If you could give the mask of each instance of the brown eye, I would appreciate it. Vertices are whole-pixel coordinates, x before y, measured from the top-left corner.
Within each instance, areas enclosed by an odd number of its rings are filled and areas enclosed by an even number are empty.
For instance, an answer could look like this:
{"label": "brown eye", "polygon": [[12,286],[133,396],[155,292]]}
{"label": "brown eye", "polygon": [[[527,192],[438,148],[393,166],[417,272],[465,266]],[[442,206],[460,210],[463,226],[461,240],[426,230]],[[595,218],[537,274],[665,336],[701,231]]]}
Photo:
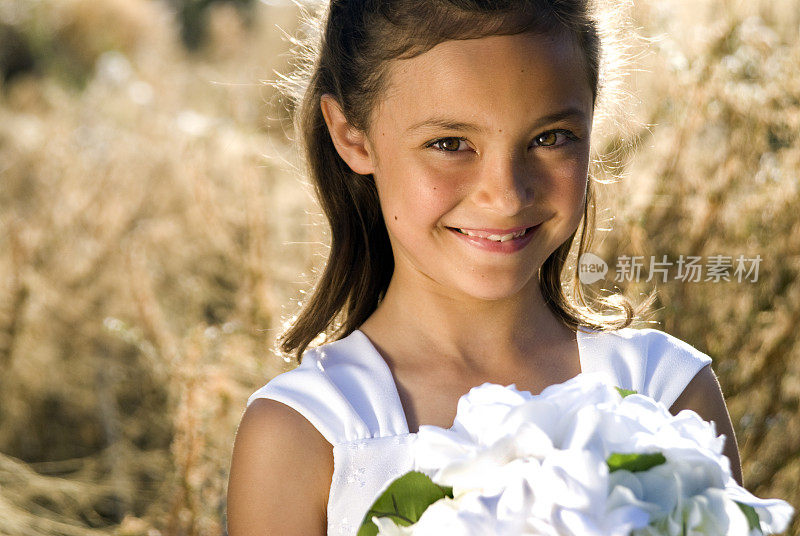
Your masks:
{"label": "brown eye", "polygon": [[444,150],[449,151],[453,151],[457,150],[460,144],[460,140],[457,138],[447,138],[441,141],[441,146]]}
{"label": "brown eye", "polygon": [[557,133],[553,131],[547,132],[537,137],[537,141],[539,145],[544,146],[551,146],[556,144],[557,138]]}
{"label": "brown eye", "polygon": [[466,146],[464,138],[456,137],[447,137],[435,140],[428,145],[428,147],[432,147],[443,152],[464,152],[462,148],[466,148]]}
{"label": "brown eye", "polygon": [[[555,130],[547,131],[537,136],[534,140],[536,146],[541,147],[550,148],[567,147],[570,143],[579,141],[580,138],[570,131],[563,129],[557,129]],[[560,134],[562,138],[558,138]]]}

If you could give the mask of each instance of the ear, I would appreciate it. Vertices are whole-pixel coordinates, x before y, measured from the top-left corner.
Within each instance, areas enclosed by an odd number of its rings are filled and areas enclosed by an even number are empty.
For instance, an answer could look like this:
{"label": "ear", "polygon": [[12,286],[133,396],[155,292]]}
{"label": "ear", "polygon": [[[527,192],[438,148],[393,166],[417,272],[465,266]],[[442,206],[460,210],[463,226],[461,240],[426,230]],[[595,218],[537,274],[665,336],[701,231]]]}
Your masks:
{"label": "ear", "polygon": [[366,175],[374,172],[374,167],[370,154],[371,149],[366,134],[358,130],[348,123],[339,105],[330,93],[321,96],[320,103],[321,110],[335,148],[341,157],[355,173]]}

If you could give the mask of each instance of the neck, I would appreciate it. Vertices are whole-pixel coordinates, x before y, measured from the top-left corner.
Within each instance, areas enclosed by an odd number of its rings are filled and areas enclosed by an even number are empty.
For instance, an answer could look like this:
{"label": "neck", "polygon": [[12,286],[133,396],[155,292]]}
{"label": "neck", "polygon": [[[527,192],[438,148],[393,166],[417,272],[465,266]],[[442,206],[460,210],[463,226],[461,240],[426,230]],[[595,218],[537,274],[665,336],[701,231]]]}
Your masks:
{"label": "neck", "polygon": [[380,306],[361,328],[379,346],[401,350],[400,354],[418,357],[419,363],[430,362],[430,355],[435,355],[438,361],[478,374],[491,370],[513,369],[537,364],[539,356],[544,357],[540,349],[565,338],[569,328],[562,324],[546,304],[540,290],[538,280],[532,279],[524,289],[512,296],[496,300],[485,300],[469,296],[455,295],[433,287],[433,283],[401,286],[393,279]]}

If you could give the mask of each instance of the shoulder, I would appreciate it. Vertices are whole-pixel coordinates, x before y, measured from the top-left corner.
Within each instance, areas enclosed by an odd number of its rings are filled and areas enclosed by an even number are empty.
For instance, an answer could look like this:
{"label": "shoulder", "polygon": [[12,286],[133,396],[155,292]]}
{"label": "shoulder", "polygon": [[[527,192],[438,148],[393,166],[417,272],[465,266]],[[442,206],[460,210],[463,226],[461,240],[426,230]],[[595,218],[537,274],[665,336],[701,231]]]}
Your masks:
{"label": "shoulder", "polygon": [[391,373],[381,357],[364,334],[357,330],[344,338],[312,349],[304,353],[301,364],[293,370],[280,374],[250,396],[247,404],[263,398],[275,400],[293,408],[308,420],[333,445],[374,437],[402,434],[408,432],[404,416]]}
{"label": "shoulder", "polygon": [[[696,404],[704,400],[721,399],[721,392],[719,384],[711,366],[712,360],[708,355],[682,340],[665,332],[650,328],[644,329],[634,329],[628,328],[617,332],[619,336],[636,341],[636,345],[641,351],[643,366],[650,370],[652,374],[664,375],[678,373],[687,380],[684,388],[673,403],[676,407],[689,402]],[[708,394],[720,396],[707,397]]]}
{"label": "shoulder", "polygon": [[706,354],[690,344],[670,334],[660,330],[651,328],[624,328],[610,333],[631,343],[642,349],[646,349],[649,355],[667,359],[682,359],[688,361],[695,361],[706,364],[711,362],[711,358]]}
{"label": "shoulder", "polygon": [[[610,333],[625,342],[619,343],[625,356],[635,357],[632,361],[642,366],[645,370],[646,375],[673,373],[681,372],[695,374],[713,361],[710,356],[688,343],[674,336],[660,330],[649,328],[639,329],[625,328]],[[631,353],[625,353],[626,346]]]}
{"label": "shoulder", "polygon": [[671,407],[669,412],[676,414],[683,410],[692,410],[706,421],[713,422],[717,433],[725,435],[724,453],[730,461],[732,474],[738,483],[742,484],[742,472],[736,437],[720,384],[712,368],[708,365],[703,367],[692,379]]}
{"label": "shoulder", "polygon": [[299,365],[293,369],[279,374],[273,378],[265,385],[253,393],[248,399],[248,406],[256,399],[265,398],[285,398],[289,399],[300,394],[304,396],[329,398],[329,391],[336,386],[334,380],[340,370],[358,364],[358,350],[355,346],[355,336],[351,336],[306,350]]}
{"label": "shoulder", "polygon": [[[328,347],[337,348],[337,342],[306,351],[299,366],[291,370],[279,374],[249,396],[247,403],[248,409],[257,403],[263,409],[265,399],[274,403],[266,406],[277,408],[274,402],[281,403],[280,407],[288,407],[311,424],[331,445],[343,441],[343,429],[344,421],[351,417],[346,399],[339,386],[331,379],[329,368],[335,366],[335,357]],[[276,418],[281,411],[273,409]]]}
{"label": "shoulder", "polygon": [[624,328],[619,330],[604,332],[596,332],[586,337],[593,341],[590,353],[592,357],[590,366],[616,380],[619,386],[645,394],[670,407],[695,376],[713,361],[708,355],[681,339],[659,330],[648,328],[642,329]]}
{"label": "shoulder", "polygon": [[583,340],[592,340],[589,365],[620,387],[637,391],[661,402],[674,414],[684,409],[694,410],[706,421],[715,421],[717,432],[726,435],[725,453],[731,461],[731,467],[736,480],[741,483],[741,472],[735,438],[730,419],[719,384],[712,368],[712,360],[710,356],[688,343],[663,331],[650,328],[639,329],[624,328],[615,331],[590,333]]}
{"label": "shoulder", "polygon": [[250,404],[243,416],[235,438],[228,490],[228,529],[231,536],[247,536],[265,534],[324,534],[326,525],[326,509],[333,469],[332,447],[313,425],[295,410],[276,400],[260,399]]}
{"label": "shoulder", "polygon": [[710,366],[705,366],[695,375],[673,405],[673,414],[683,409],[691,409],[702,415],[724,407],[723,397],[721,387],[714,372]]}

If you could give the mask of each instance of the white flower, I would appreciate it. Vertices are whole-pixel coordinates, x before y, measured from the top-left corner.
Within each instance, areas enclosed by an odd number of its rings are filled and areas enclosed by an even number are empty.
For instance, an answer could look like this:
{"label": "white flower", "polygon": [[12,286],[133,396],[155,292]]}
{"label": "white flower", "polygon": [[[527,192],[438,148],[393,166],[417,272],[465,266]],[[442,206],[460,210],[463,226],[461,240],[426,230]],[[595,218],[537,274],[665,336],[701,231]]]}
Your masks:
{"label": "white flower", "polygon": [[624,504],[607,506],[608,468],[602,459],[588,451],[555,451],[542,463],[532,459],[517,459],[505,466],[505,486],[495,493],[485,493],[479,490],[464,491],[453,499],[442,499],[428,507],[413,527],[396,527],[387,519],[375,520],[380,529],[379,534],[389,536],[423,536],[444,534],[463,536],[509,535],[528,536],[627,536],[632,529],[646,526],[648,515],[639,508]]}
{"label": "white flower", "polygon": [[723,490],[715,488],[706,489],[703,493],[689,497],[678,496],[678,502],[675,509],[666,516],[655,519],[650,526],[634,531],[631,536],[749,536],[750,531],[746,517],[736,503],[727,496]]}
{"label": "white flower", "polygon": [[[574,434],[585,434],[587,430],[575,428],[577,413],[588,407],[600,407],[618,403],[621,397],[615,389],[602,383],[599,376],[583,373],[561,384],[551,385],[524,404],[518,406],[511,411],[502,424],[510,433],[524,426],[535,425],[552,441],[552,445],[560,449],[570,448],[575,443]],[[593,429],[594,424],[590,423]]]}
{"label": "white flower", "polygon": [[734,481],[730,480],[726,487],[726,494],[734,501],[753,507],[759,516],[760,528],[764,534],[777,533],[785,532],[794,514],[794,509],[787,502],[777,499],[761,499],[753,495]]}
{"label": "white flower", "polygon": [[539,478],[529,481],[540,504],[534,504],[531,510],[542,521],[546,522],[556,529],[554,534],[574,536],[586,535],[627,536],[632,529],[645,526],[649,519],[648,513],[634,504],[609,502],[609,471],[604,459],[594,452],[573,450],[555,450],[543,462]]}
{"label": "white flower", "polygon": [[[372,521],[378,528],[378,536],[414,536],[416,527],[412,526],[407,527],[396,525],[390,518],[373,516]],[[431,509],[435,505],[431,505],[427,510]]]}
{"label": "white flower", "polygon": [[623,398],[585,406],[574,412],[574,419],[568,424],[573,431],[559,447],[596,450],[606,457],[612,453],[647,453],[660,452],[668,459],[702,459],[718,464],[725,478],[717,484],[722,486],[730,474],[729,460],[722,454],[725,436],[716,436],[713,423],[704,422],[694,411],[685,410],[673,417],[663,405],[646,396],[635,394]]}
{"label": "white flower", "polygon": [[686,535],[723,536],[749,535],[748,520],[732,498],[728,496],[724,488],[702,485],[708,477],[705,473],[709,466],[704,469],[694,470],[691,463],[667,463],[644,471],[633,473],[622,470],[612,473],[611,480],[612,493],[627,493],[629,501],[647,511],[651,517],[649,526],[633,532],[633,536],[684,536],[684,529]]}
{"label": "white flower", "polygon": [[510,510],[504,503],[505,494],[483,495],[477,492],[464,493],[459,499],[441,499],[428,507],[417,522],[411,527],[396,527],[390,520],[373,518],[379,529],[378,536],[440,536],[444,534],[456,534],[460,536],[477,536],[513,534],[522,535],[524,528],[522,520],[504,515]]}
{"label": "white flower", "polygon": [[[565,383],[551,386],[537,395],[485,382],[460,398],[454,426],[447,430],[432,426],[421,426],[414,444],[415,469],[426,474],[437,484],[452,486],[454,499],[441,499],[428,507],[413,527],[396,527],[389,519],[374,519],[382,535],[393,536],[448,534],[461,536],[501,534],[549,536],[751,536],[749,520],[736,502],[754,507],[763,533],[782,532],[788,525],[794,511],[785,501],[757,499],[733,481],[728,459],[722,454],[725,438],[716,435],[713,423],[704,422],[695,412],[685,410],[673,417],[665,406],[643,395],[634,394],[624,397],[596,375],[583,373]],[[637,459],[653,462],[644,467],[616,466],[610,471],[613,455],[643,455]]]}
{"label": "white flower", "polygon": [[458,435],[469,438],[475,443],[486,445],[496,442],[499,438],[497,434],[505,435],[503,427],[498,426],[512,409],[535,398],[530,392],[517,390],[514,383],[505,387],[496,384],[486,383],[472,389],[458,400],[457,413],[452,430]]}
{"label": "white flower", "polygon": [[488,384],[474,388],[460,400],[454,426],[448,430],[430,426],[421,426],[415,442],[415,469],[426,473],[438,484],[452,486],[455,500],[478,493],[485,497],[492,496],[508,509],[505,519],[522,522],[527,531],[514,534],[592,535],[627,535],[632,528],[644,526],[648,520],[648,514],[638,506],[619,502],[607,509],[608,487],[608,468],[603,455],[588,450],[555,448],[568,445],[575,434],[575,417],[586,404],[619,404],[620,394],[598,381],[574,379],[563,384],[551,386],[537,396],[517,391],[513,385],[506,387]]}
{"label": "white flower", "polygon": [[478,489],[486,494],[496,493],[506,480],[507,469],[503,468],[510,462],[523,456],[518,450],[517,443],[525,437],[529,443],[539,441],[543,450],[549,450],[553,447],[548,437],[536,428],[532,427],[519,433],[504,426],[503,422],[509,411],[533,398],[530,393],[516,390],[513,384],[507,387],[487,383],[472,389],[459,400],[453,427],[446,430],[435,426],[421,425],[414,444],[415,469],[428,474],[434,481],[442,485],[453,486],[455,495]]}

